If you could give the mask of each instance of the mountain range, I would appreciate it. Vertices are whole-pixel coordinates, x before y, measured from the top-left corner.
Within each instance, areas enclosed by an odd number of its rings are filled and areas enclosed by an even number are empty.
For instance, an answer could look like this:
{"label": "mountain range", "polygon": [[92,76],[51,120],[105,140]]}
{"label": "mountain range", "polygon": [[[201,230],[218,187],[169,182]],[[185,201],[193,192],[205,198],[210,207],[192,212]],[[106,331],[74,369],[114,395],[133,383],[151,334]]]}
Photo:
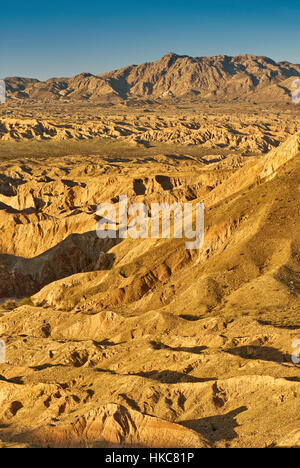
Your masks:
{"label": "mountain range", "polygon": [[268,102],[290,102],[293,89],[293,81],[300,76],[300,64],[293,64],[289,62],[276,62],[267,57],[251,55],[238,55],[234,57],[223,55],[208,57],[193,57],[168,53],[157,61],[128,66],[124,68],[99,75],[94,75],[90,73],[82,73],[71,78],[51,78],[45,81],[31,78],[11,77],[5,79],[7,90],[7,97],[12,100],[65,101],[86,101],[97,102],[110,101],[115,102],[133,99],[167,100],[186,99],[194,101],[217,101]]}

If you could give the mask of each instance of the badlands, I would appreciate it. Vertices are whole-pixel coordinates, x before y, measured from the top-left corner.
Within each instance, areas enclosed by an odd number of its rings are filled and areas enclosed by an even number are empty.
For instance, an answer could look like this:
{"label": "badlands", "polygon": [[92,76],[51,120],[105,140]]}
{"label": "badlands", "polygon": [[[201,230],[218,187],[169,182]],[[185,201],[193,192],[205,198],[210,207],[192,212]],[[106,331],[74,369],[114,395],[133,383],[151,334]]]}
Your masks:
{"label": "badlands", "polygon": [[[300,338],[300,108],[291,101],[292,81],[300,75],[300,66],[254,56],[191,58],[169,54],[156,63],[130,67],[98,77],[86,73],[71,79],[53,79],[46,82],[17,78],[7,78],[8,101],[0,107],[0,341],[5,343],[5,362],[0,363],[0,447],[189,447],[245,448],[300,447],[300,368],[296,343]],[[205,239],[201,250],[186,250],[185,239],[99,239],[96,234],[98,204],[105,202],[116,204],[119,195],[127,195],[129,203],[205,203]]]}

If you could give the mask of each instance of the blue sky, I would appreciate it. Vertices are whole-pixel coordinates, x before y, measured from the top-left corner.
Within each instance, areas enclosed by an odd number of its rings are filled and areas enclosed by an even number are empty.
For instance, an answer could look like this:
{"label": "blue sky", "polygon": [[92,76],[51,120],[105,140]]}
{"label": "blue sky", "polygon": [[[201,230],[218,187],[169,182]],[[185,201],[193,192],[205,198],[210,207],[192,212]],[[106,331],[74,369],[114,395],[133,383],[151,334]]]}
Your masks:
{"label": "blue sky", "polygon": [[249,53],[268,56],[276,60],[286,60],[300,64],[300,1],[219,1],[165,0],[88,1],[21,1],[6,2],[0,6],[0,77],[13,76],[35,77],[44,79],[55,76],[71,76],[84,71],[98,74],[130,64],[156,60],[169,51],[194,56],[215,55],[219,54],[234,55],[241,53]]}

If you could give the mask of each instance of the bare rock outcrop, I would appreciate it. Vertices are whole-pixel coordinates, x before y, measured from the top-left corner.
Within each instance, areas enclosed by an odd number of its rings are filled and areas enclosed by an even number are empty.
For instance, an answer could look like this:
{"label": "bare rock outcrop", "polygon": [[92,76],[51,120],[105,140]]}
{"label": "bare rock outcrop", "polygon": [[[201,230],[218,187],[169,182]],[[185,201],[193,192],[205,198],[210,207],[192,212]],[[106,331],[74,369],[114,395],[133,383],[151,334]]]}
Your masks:
{"label": "bare rock outcrop", "polygon": [[88,412],[85,416],[79,417],[74,422],[48,426],[37,430],[27,436],[29,442],[39,446],[60,448],[81,447],[134,447],[163,448],[181,447],[208,448],[209,444],[205,439],[195,432],[180,425],[168,422],[155,417],[148,416],[127,408],[114,404],[108,404]]}

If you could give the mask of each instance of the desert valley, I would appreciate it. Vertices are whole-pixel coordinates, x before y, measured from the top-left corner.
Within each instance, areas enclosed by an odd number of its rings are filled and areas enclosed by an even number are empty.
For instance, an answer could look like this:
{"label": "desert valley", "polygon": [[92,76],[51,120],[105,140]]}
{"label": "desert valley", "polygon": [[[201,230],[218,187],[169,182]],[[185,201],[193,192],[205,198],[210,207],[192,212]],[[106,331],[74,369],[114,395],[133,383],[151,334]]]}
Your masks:
{"label": "desert valley", "polygon": [[[0,447],[242,447],[300,447],[300,369],[296,345],[300,339],[300,106],[291,99],[294,81],[300,78],[300,66],[253,55],[192,57],[169,53],[156,62],[134,65],[102,75],[82,73],[72,78],[55,78],[44,81],[28,78],[5,78],[7,100],[0,107],[0,339],[5,345],[5,362],[0,363]],[[118,195],[126,195],[131,203],[205,203],[205,242],[199,250],[186,250],[185,239],[98,239],[96,232],[99,203],[116,203]]]}

